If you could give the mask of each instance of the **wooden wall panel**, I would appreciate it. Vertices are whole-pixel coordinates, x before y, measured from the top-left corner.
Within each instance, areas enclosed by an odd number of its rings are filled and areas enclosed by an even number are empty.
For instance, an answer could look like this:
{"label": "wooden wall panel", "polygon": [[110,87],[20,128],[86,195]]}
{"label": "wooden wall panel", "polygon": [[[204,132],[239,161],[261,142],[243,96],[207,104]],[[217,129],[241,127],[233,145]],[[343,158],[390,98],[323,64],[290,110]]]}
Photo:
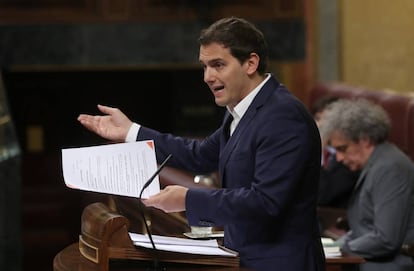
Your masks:
{"label": "wooden wall panel", "polygon": [[381,0],[358,1],[354,0],[340,1],[341,26],[340,31],[341,38],[340,47],[340,62],[341,80],[350,84],[363,86],[372,89],[389,89],[404,93],[414,93],[414,79],[413,75],[414,65],[414,33],[413,29],[414,23],[414,1],[408,0],[397,1],[391,5],[389,1]]}
{"label": "wooden wall panel", "polygon": [[261,20],[295,18],[295,19],[303,17],[303,0],[224,0],[220,1],[188,0],[170,0],[168,1],[156,0],[46,0],[0,0],[0,22],[5,23],[34,23],[89,22],[122,22],[145,21],[189,21],[197,19],[207,20],[214,20],[221,17],[228,16],[238,16],[256,20]]}
{"label": "wooden wall panel", "polygon": [[97,0],[33,0],[34,1],[26,0],[0,0],[0,22],[3,23],[48,23],[71,22],[96,20],[100,17],[96,14],[97,8]]}

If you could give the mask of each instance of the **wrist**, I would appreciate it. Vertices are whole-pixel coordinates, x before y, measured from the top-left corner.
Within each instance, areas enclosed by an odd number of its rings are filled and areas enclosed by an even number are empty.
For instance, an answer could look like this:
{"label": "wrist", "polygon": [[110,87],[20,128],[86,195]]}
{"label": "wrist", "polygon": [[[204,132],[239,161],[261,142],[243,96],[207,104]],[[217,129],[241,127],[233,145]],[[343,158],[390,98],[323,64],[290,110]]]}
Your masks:
{"label": "wrist", "polygon": [[140,125],[136,123],[132,123],[132,124],[129,129],[125,138],[125,142],[135,142],[137,139],[138,132],[141,126]]}

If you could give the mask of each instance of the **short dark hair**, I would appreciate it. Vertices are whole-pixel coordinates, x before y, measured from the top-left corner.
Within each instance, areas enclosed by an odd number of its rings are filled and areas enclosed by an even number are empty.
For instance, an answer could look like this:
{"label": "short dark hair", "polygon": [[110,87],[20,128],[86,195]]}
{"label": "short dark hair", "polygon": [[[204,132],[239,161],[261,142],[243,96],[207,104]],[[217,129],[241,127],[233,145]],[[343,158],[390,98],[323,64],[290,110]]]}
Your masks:
{"label": "short dark hair", "polygon": [[217,43],[221,44],[225,47],[230,49],[230,53],[242,63],[243,63],[249,58],[251,53],[256,53],[260,59],[258,67],[258,73],[263,75],[266,71],[268,58],[268,47],[262,32],[255,27],[252,23],[244,19],[235,17],[229,17],[218,20],[207,28],[202,30],[199,39],[200,45],[208,45],[212,43]]}

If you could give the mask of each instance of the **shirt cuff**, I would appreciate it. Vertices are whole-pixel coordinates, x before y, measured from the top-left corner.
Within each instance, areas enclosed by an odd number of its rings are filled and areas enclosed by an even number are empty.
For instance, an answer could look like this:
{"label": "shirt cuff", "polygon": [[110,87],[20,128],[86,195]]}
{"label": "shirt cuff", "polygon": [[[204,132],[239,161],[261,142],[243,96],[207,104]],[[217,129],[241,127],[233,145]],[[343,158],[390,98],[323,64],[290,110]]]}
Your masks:
{"label": "shirt cuff", "polygon": [[137,141],[137,137],[139,130],[141,126],[139,124],[135,123],[133,123],[130,128],[125,139],[125,142],[133,142]]}

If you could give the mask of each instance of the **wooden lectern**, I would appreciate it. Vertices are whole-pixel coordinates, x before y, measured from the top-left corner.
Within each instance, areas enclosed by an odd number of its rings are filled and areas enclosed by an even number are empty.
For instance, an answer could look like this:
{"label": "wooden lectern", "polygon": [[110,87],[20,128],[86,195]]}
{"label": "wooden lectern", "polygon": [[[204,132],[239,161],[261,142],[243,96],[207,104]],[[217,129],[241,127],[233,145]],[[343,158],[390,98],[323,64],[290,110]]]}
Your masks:
{"label": "wooden lectern", "polygon": [[[129,224],[129,220],[125,217],[112,210],[105,204],[99,202],[88,205],[83,211],[81,221],[81,232],[78,243],[73,244],[67,247],[57,254],[53,263],[54,271],[131,271],[148,270],[148,266],[151,265],[154,259],[154,250],[134,246],[128,234]],[[156,250],[157,260],[167,267],[167,271],[196,271],[208,271],[212,270],[217,271],[249,271],[248,269],[239,267],[239,257],[212,256],[170,252]],[[354,256],[344,255],[340,257],[333,257],[327,258],[327,270],[331,271],[352,270],[357,270],[358,264],[363,263],[364,259]]]}
{"label": "wooden lectern", "polygon": [[79,239],[79,251],[82,256],[97,266],[97,271],[109,271],[110,260],[135,260],[151,262],[156,257],[160,263],[178,263],[204,265],[227,267],[239,267],[239,256],[232,257],[192,254],[163,251],[144,248],[134,246],[128,234],[129,222],[127,218],[111,210],[103,203],[98,202],[89,205],[83,210],[81,221],[81,233]]}

